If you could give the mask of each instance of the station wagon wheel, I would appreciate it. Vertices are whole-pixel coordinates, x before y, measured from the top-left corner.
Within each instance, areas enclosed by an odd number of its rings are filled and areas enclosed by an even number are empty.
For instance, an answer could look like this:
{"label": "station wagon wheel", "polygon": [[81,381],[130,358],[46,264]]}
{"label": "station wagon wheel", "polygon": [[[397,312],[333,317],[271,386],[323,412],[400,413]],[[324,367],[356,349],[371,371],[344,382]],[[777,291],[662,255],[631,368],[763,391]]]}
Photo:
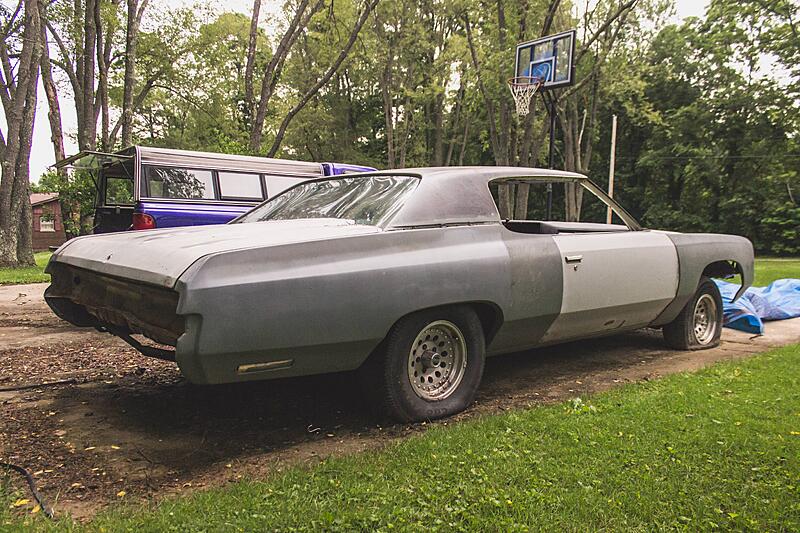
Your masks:
{"label": "station wagon wheel", "polygon": [[711,348],[719,345],[722,327],[723,309],[721,297],[717,286],[712,279],[703,277],[696,292],[674,320],[663,328],[664,337],[666,342],[670,347],[683,350],[693,350]]}
{"label": "station wagon wheel", "polygon": [[421,311],[402,318],[393,326],[388,336],[359,371],[362,385],[379,411],[403,422],[430,420],[452,415],[468,407],[475,397],[483,373],[485,354],[485,344],[483,327],[474,310],[465,304]]}

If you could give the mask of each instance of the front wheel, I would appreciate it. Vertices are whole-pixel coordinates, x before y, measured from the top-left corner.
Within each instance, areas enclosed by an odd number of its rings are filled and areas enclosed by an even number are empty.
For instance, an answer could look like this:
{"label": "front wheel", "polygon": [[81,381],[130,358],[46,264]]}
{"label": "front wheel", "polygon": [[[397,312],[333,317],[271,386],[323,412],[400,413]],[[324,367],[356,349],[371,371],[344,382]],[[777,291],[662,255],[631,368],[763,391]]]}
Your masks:
{"label": "front wheel", "polygon": [[362,382],[382,412],[404,422],[429,420],[448,416],[462,411],[473,401],[483,373],[485,354],[485,341],[481,323],[474,311],[467,306],[455,306],[422,311],[403,318],[396,323],[379,349],[370,358],[361,371]]}
{"label": "front wheel", "polygon": [[719,345],[722,327],[723,313],[723,306],[721,296],[717,286],[712,279],[703,277],[695,294],[672,322],[664,326],[663,333],[667,345],[673,348],[683,350],[695,350],[711,348]]}

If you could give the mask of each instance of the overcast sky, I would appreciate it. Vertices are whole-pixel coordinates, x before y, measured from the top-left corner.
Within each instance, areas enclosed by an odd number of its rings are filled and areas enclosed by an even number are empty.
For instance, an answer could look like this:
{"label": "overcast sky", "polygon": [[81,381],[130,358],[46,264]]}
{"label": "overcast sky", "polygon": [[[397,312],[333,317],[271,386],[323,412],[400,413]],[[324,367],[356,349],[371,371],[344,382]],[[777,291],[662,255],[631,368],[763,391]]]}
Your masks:
{"label": "overcast sky", "polygon": [[[31,175],[35,181],[54,162],[54,158],[50,136],[50,129],[47,114],[47,106],[43,90],[40,84],[36,116],[30,169]],[[77,152],[77,144],[73,139],[76,133],[76,120],[74,106],[69,95],[64,95],[62,90],[61,99],[61,109],[67,156]],[[702,17],[709,0],[676,0],[677,15],[675,19],[680,20],[692,16]],[[235,10],[249,15],[253,0],[217,0],[216,4],[222,9]],[[268,17],[270,10],[280,9],[281,2],[274,0],[262,3],[262,19]],[[0,120],[0,126],[5,129],[4,120]],[[190,0],[180,0],[186,4],[190,4]]]}

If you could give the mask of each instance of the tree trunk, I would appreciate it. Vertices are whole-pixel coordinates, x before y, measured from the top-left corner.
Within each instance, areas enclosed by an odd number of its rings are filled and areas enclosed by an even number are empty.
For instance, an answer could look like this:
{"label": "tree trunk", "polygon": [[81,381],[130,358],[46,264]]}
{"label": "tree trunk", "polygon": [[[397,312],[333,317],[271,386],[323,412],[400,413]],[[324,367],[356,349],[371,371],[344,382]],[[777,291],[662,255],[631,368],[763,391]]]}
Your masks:
{"label": "tree trunk", "polygon": [[400,139],[399,154],[399,168],[406,168],[406,161],[408,141],[411,130],[414,114],[410,102],[411,98],[409,93],[407,93],[403,104],[403,132]]}
{"label": "tree trunk", "polygon": [[149,0],[142,0],[140,5],[138,0],[127,0],[127,14],[125,56],[125,68],[123,90],[121,140],[121,147],[124,148],[132,144],[134,103],[134,92],[136,85],[136,59],[138,44],[139,29],[142,17]]}
{"label": "tree trunk", "polygon": [[443,166],[450,166],[457,138],[460,132],[459,127],[463,107],[463,103],[465,96],[465,87],[464,83],[465,79],[465,73],[462,69],[460,77],[459,88],[457,92],[456,101],[452,114],[452,118],[450,122],[450,128],[452,131],[452,136],[448,144],[448,149],[445,161]]}
{"label": "tree trunk", "polygon": [[[3,105],[7,127],[7,132],[0,142],[0,266],[30,265],[34,264],[31,246],[32,218],[30,201],[29,166],[33,126],[35,116],[40,59],[42,50],[40,4],[38,0],[25,0],[24,5],[21,41],[22,45],[16,64],[17,79],[7,79],[5,71],[0,81]],[[0,55],[4,64],[10,60],[7,36],[0,43]]]}
{"label": "tree trunk", "polygon": [[[484,84],[481,68],[473,38],[469,17],[465,14],[464,19],[468,46],[472,63],[478,83],[479,90],[483,98],[488,117],[488,121],[490,142],[496,165],[500,166],[508,164],[508,134],[501,135],[498,131],[494,103]],[[508,184],[500,184],[498,188],[498,207],[501,218],[508,219],[513,217],[512,206],[513,197],[512,186]],[[502,102],[500,107],[501,123],[501,128],[507,124],[507,116],[504,120],[505,106]],[[498,4],[498,19],[504,19],[502,6]]]}
{"label": "tree trunk", "polygon": [[248,47],[246,59],[246,64],[244,77],[245,105],[247,112],[247,123],[252,125],[253,117],[255,110],[254,75],[256,51],[257,47],[258,27],[258,23],[260,12],[261,0],[254,0],[251,20],[249,32]]}
{"label": "tree trunk", "polygon": [[464,124],[464,129],[462,142],[460,152],[459,154],[458,165],[463,167],[469,131],[469,121],[465,119]]}
{"label": "tree trunk", "polygon": [[[99,112],[101,119],[101,149],[104,151],[110,151],[109,141],[110,123],[110,106],[108,88],[108,77],[112,39],[112,32],[109,31],[104,38],[104,31],[101,18],[99,0],[97,0],[97,6],[94,17],[97,40],[97,58],[98,80],[97,92],[95,98],[95,118]],[[93,120],[97,123],[97,117]]]}
{"label": "tree trunk", "polygon": [[516,197],[515,204],[514,219],[521,220],[527,220],[528,216],[528,202],[530,187],[529,183],[520,183],[516,185]]}
{"label": "tree trunk", "polygon": [[51,132],[51,140],[53,147],[54,156],[56,162],[65,159],[65,153],[62,123],[60,105],[56,86],[52,76],[52,69],[49,54],[47,35],[43,24],[42,27],[42,40],[41,71],[42,81],[48,105],[48,116]]}
{"label": "tree trunk", "polygon": [[94,150],[96,146],[97,128],[95,105],[95,59],[97,35],[95,21],[95,12],[99,9],[98,0],[86,0],[85,4],[83,28],[84,39],[81,57],[82,70],[81,87],[81,94],[74,96],[82,100],[82,109],[81,124],[78,130],[79,149],[83,150],[87,149]]}
{"label": "tree trunk", "polygon": [[[71,20],[61,29],[45,18],[42,20],[59,51],[59,60],[50,62],[63,70],[71,85],[77,121],[77,141],[80,150],[95,149],[97,142],[97,124],[99,116],[103,118],[101,143],[107,148],[112,144],[121,124],[121,118],[111,130],[109,107],[108,78],[113,41],[113,31],[104,32],[101,10],[101,0],[73,0]],[[117,6],[121,0],[105,0]]]}
{"label": "tree trunk", "polygon": [[[17,246],[17,260],[18,264],[31,265],[35,264],[32,248],[32,209],[30,201],[30,157],[32,145],[33,129],[37,100],[37,93],[39,66],[38,57],[33,62],[32,68],[34,72],[31,77],[31,82],[27,91],[22,121],[20,140],[20,155],[17,159],[15,177],[16,185],[12,200],[12,208],[14,208],[14,200],[16,200],[20,215],[20,220],[17,226],[18,233]],[[41,54],[42,43],[36,37],[39,27],[32,34],[38,45],[35,55]],[[35,0],[33,4],[39,4]]]}
{"label": "tree trunk", "polygon": [[[508,104],[508,99],[502,98],[499,103],[499,112],[498,114],[500,122],[499,129],[499,145],[501,150],[499,157],[498,164],[506,166],[511,164],[510,157],[510,140],[516,134],[512,129],[512,123],[510,119],[510,112]],[[504,0],[497,0],[497,19],[499,38],[499,46],[501,50],[506,50],[506,41],[507,27],[504,4]],[[508,187],[513,189],[513,185]]]}
{"label": "tree trunk", "polygon": [[395,134],[394,129],[394,111],[393,98],[390,92],[390,88],[392,81],[392,53],[390,49],[383,72],[383,78],[381,86],[381,90],[383,105],[387,151],[387,167],[391,169],[395,167],[396,158],[395,153],[394,138]]}
{"label": "tree trunk", "polygon": [[483,98],[488,117],[488,122],[490,142],[495,159],[496,165],[502,165],[501,148],[495,120],[495,112],[494,103],[484,85],[481,67],[478,57],[472,34],[470,19],[465,14],[464,19],[468,45],[473,68],[476,76],[480,92]]}
{"label": "tree trunk", "polygon": [[391,169],[396,167],[395,119],[394,106],[394,89],[393,85],[394,75],[395,33],[390,37],[386,35],[384,28],[385,21],[380,17],[380,13],[376,10],[374,30],[379,41],[385,43],[385,54],[380,86],[384,119],[384,131],[386,138],[387,162],[387,168]]}
{"label": "tree trunk", "polygon": [[438,93],[434,99],[432,112],[433,116],[433,166],[442,166],[444,163],[444,88]]}

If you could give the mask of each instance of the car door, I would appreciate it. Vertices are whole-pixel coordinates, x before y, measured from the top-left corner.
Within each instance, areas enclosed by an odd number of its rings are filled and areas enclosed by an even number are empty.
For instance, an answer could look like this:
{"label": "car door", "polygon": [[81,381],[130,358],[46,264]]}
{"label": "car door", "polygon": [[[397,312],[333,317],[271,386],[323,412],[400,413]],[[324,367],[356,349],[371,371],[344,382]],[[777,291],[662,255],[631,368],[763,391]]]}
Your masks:
{"label": "car door", "polygon": [[564,233],[552,236],[560,253],[563,275],[563,293],[560,314],[550,327],[542,340],[546,342],[584,337],[645,326],[651,323],[676,295],[679,274],[677,252],[665,233],[645,231],[630,231],[579,233]]}

